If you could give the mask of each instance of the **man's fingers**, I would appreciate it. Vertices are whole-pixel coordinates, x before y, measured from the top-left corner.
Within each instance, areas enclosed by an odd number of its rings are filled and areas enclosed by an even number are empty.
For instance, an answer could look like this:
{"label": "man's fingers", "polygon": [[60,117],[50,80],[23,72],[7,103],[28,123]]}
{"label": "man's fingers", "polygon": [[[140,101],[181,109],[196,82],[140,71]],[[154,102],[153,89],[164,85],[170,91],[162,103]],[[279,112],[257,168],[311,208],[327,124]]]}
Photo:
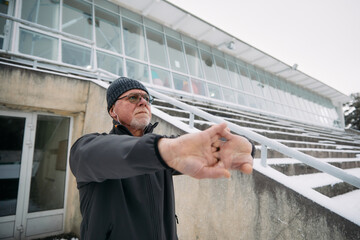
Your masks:
{"label": "man's fingers", "polygon": [[222,137],[228,140],[232,139],[234,135],[231,133],[230,129],[226,127],[221,133],[221,137]]}
{"label": "man's fingers", "polygon": [[214,160],[219,161],[220,159],[220,155],[219,151],[213,151],[212,154],[212,158],[213,156]]}
{"label": "man's fingers", "polygon": [[241,165],[240,170],[242,172],[246,174],[251,174],[253,170],[253,168],[251,164],[249,163],[245,163]]}
{"label": "man's fingers", "polygon": [[221,167],[218,167],[215,166],[211,167],[204,167],[201,171],[197,173],[194,177],[199,179],[208,178],[230,178],[231,175],[229,171]]}
{"label": "man's fingers", "polygon": [[209,128],[204,131],[209,133],[211,138],[222,133],[227,126],[226,123],[220,123],[222,124],[217,124],[212,126]]}

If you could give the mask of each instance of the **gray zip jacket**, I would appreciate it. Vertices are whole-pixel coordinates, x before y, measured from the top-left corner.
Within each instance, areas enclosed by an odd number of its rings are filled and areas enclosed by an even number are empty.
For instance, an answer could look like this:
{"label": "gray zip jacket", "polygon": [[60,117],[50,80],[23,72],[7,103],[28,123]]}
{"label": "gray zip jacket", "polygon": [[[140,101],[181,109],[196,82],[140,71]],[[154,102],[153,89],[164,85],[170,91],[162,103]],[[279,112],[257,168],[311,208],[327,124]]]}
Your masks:
{"label": "gray zip jacket", "polygon": [[119,240],[123,239],[136,240],[145,240],[149,239],[160,240],[168,240],[177,239],[176,230],[176,223],[173,182],[172,175],[177,172],[167,166],[160,155],[157,146],[158,141],[162,136],[152,133],[153,129],[157,124],[149,125],[145,130],[145,135],[141,137],[135,137],[122,125],[115,125],[109,134],[94,133],[85,135],[76,141],[71,149],[70,158],[70,168],[76,179],[80,197],[80,210],[83,218],[81,225],[81,240],[97,240],[106,239]]}

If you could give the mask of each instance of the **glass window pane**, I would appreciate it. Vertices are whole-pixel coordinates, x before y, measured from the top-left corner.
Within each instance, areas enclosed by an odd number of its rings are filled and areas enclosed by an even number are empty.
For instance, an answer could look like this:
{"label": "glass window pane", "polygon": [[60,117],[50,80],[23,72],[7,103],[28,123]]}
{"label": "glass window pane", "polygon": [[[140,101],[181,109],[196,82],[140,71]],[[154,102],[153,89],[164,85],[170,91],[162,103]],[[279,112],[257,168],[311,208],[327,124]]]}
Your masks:
{"label": "glass window pane", "polygon": [[[6,18],[0,17],[0,49],[2,49],[4,37],[5,31],[4,33],[5,28],[4,30],[7,21]],[[8,12],[8,2],[1,1],[0,4],[0,13],[7,14]]]}
{"label": "glass window pane", "polygon": [[60,1],[46,0],[27,0],[22,2],[22,8],[21,18],[25,20],[29,21],[46,26],[50,28],[58,29],[59,27]]}
{"label": "glass window pane", "polygon": [[94,0],[94,2],[95,4],[104,8],[111,11],[118,13],[120,12],[119,6],[115,4],[108,1],[100,0]]}
{"label": "glass window pane", "polygon": [[153,29],[157,30],[161,32],[163,31],[163,26],[160,24],[149,19],[144,17],[144,18],[143,22],[145,26],[150,27]]}
{"label": "glass window pane", "polygon": [[224,100],[229,102],[232,103],[236,103],[235,92],[233,90],[225,88],[223,88],[223,92]]}
{"label": "glass window pane", "polygon": [[190,83],[189,78],[178,74],[173,74],[174,84],[174,88],[177,90],[185,91],[190,93],[192,88],[191,86],[190,88]]}
{"label": "glass window pane", "polygon": [[170,76],[170,74],[169,72],[158,68],[153,67],[151,68],[151,72],[152,80],[153,84],[160,86],[162,86],[170,88],[172,87]]}
{"label": "glass window pane", "polygon": [[271,100],[267,100],[266,103],[268,107],[266,110],[270,112],[276,112],[276,107],[275,103]]}
{"label": "glass window pane", "polygon": [[173,70],[180,71],[186,73],[187,73],[185,63],[184,57],[184,53],[181,42],[172,38],[168,37],[167,38],[167,42],[169,54],[170,61],[171,67]]}
{"label": "glass window pane", "polygon": [[17,202],[18,189],[20,174],[21,161],[23,145],[23,141],[25,125],[25,118],[6,116],[0,116],[0,188],[0,217],[5,216],[15,215]]}
{"label": "glass window pane", "polygon": [[125,54],[128,56],[145,61],[147,60],[144,37],[143,28],[139,24],[123,19],[123,31],[125,50]]}
{"label": "glass window pane", "polygon": [[250,93],[253,93],[253,91],[250,78],[249,77],[248,70],[245,68],[247,67],[239,66],[239,68],[241,76],[241,81],[243,86],[243,90]]}
{"label": "glass window pane", "polygon": [[201,78],[203,77],[202,71],[201,70],[199,53],[197,49],[198,48],[193,47],[189,45],[185,45],[185,49],[188,66],[188,68],[190,72],[191,75]]}
{"label": "glass window pane", "polygon": [[68,148],[70,119],[63,117],[45,116],[39,115],[37,122],[33,163],[31,180],[30,193],[28,212],[34,212],[57,209],[63,208],[64,204],[65,184],[66,176],[67,156]]}
{"label": "glass window pane", "polygon": [[38,33],[22,29],[20,29],[19,46],[19,52],[30,55],[48,59],[51,60],[57,60],[58,56],[58,39]]}
{"label": "glass window pane", "polygon": [[217,56],[215,56],[216,67],[219,79],[219,82],[225,86],[229,86],[230,88],[230,82],[228,77],[228,73],[225,61],[224,59]]}
{"label": "glass window pane", "polygon": [[237,71],[236,65],[233,63],[228,61],[227,64],[229,69],[229,73],[231,84],[232,87],[239,90],[243,90],[243,87],[240,80],[240,77]]}
{"label": "glass window pane", "polygon": [[222,98],[220,88],[219,86],[212,84],[208,84],[208,87],[209,95],[212,99],[213,98],[221,100]]}
{"label": "glass window pane", "polygon": [[217,82],[217,78],[215,72],[215,68],[213,59],[211,54],[204,51],[201,51],[201,55],[202,65],[204,69],[205,74],[205,78],[210,81],[215,82]]}
{"label": "glass window pane", "polygon": [[178,32],[167,27],[164,27],[165,34],[179,40],[181,39],[181,34]]}
{"label": "glass window pane", "polygon": [[135,62],[133,61],[127,60],[126,63],[127,74],[129,78],[135,79],[140,81],[149,83],[149,78],[148,69],[147,65],[140,63]]}
{"label": "glass window pane", "polygon": [[192,78],[191,80],[192,84],[193,93],[198,95],[207,96],[206,91],[206,83],[203,81],[196,79]]}
{"label": "glass window pane", "polygon": [[168,64],[166,50],[165,45],[164,38],[163,34],[157,32],[149,29],[147,29],[146,33],[147,37],[147,41],[149,53],[150,62],[153,64],[159,65],[161,66],[168,67]]}
{"label": "glass window pane", "polygon": [[123,76],[123,59],[117,56],[97,51],[97,62],[98,68],[100,68],[119,76]]}
{"label": "glass window pane", "polygon": [[279,98],[276,87],[275,82],[272,78],[271,76],[267,75],[266,74],[266,78],[268,83],[268,87],[270,92],[271,98],[274,101],[279,101]]}
{"label": "glass window pane", "polygon": [[132,11],[128,10],[124,8],[121,8],[121,14],[128,19],[130,19],[136,22],[141,23],[142,23],[143,19],[143,17],[139,14],[135,13]]}
{"label": "glass window pane", "polygon": [[251,70],[249,70],[250,74],[250,77],[252,85],[252,89],[253,89],[255,94],[258,96],[263,96],[263,89],[262,91],[263,86],[260,81],[258,77],[256,72]]}
{"label": "glass window pane", "polygon": [[245,94],[241,93],[237,93],[237,100],[238,104],[246,106],[248,105],[247,100],[248,96]]}
{"label": "glass window pane", "polygon": [[121,46],[121,36],[120,21],[120,17],[117,15],[101,9],[96,7],[95,11],[96,21],[95,20],[96,32],[96,43],[97,47],[103,48],[109,50],[119,53],[122,53]]}
{"label": "glass window pane", "polygon": [[285,111],[283,105],[279,103],[276,102],[274,103],[275,107],[275,111],[280,114],[284,114]]}
{"label": "glass window pane", "polygon": [[92,16],[91,5],[83,1],[77,0],[63,0],[63,8],[62,31],[71,34],[91,40],[92,40]]}
{"label": "glass window pane", "polygon": [[248,98],[248,106],[252,107],[253,108],[258,108],[262,109],[261,107],[261,103],[259,101],[255,96],[249,95]]}
{"label": "glass window pane", "polygon": [[263,92],[265,98],[271,100],[272,100],[271,92],[270,91],[269,84],[266,78],[262,73],[258,73],[259,79],[261,83],[261,85]]}
{"label": "glass window pane", "polygon": [[64,41],[62,43],[62,62],[65,63],[77,66],[91,68],[91,52],[90,48],[87,48],[83,46]]}
{"label": "glass window pane", "polygon": [[281,80],[277,79],[274,81],[276,81],[276,85],[277,87],[280,100],[282,102],[286,103],[287,101],[286,97],[286,93]]}

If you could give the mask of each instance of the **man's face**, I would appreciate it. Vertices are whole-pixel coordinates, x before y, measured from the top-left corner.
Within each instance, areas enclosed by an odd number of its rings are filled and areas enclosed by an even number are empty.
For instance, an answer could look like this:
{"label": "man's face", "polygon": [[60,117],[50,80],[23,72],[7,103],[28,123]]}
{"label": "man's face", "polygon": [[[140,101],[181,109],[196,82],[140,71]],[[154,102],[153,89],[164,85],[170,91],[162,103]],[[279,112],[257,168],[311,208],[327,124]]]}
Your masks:
{"label": "man's face", "polygon": [[122,94],[118,99],[110,110],[110,115],[116,120],[129,129],[131,133],[135,136],[139,136],[143,135],[143,131],[146,126],[150,123],[151,117],[151,108],[147,101],[141,96],[139,103],[132,103],[131,100],[133,100],[140,95],[148,94],[144,91],[139,89],[132,89]]}

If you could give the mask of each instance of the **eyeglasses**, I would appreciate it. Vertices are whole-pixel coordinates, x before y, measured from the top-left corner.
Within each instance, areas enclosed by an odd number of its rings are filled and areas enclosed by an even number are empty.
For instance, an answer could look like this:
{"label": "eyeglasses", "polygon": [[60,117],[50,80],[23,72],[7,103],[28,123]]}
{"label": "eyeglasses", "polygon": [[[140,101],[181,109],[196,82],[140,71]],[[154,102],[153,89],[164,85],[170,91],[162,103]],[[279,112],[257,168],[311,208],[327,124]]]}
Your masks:
{"label": "eyeglasses", "polygon": [[147,103],[147,104],[151,104],[153,101],[154,100],[152,96],[150,96],[147,94],[134,93],[132,94],[126,95],[117,99],[117,100],[121,100],[122,99],[127,98],[127,100],[131,103],[136,104],[140,102],[142,97]]}

